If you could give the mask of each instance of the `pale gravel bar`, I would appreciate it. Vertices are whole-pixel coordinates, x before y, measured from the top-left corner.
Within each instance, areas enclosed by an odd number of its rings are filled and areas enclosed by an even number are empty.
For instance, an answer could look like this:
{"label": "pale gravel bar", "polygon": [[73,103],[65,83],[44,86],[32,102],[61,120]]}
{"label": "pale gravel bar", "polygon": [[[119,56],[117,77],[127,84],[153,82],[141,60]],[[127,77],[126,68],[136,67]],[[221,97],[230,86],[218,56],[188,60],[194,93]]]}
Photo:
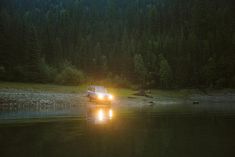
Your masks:
{"label": "pale gravel bar", "polygon": [[[67,93],[54,93],[42,91],[27,90],[9,89],[4,88],[0,90],[0,120],[9,119],[36,118],[43,118],[64,116],[81,117],[86,117],[86,106],[92,105],[85,96],[85,93],[81,94]],[[181,114],[184,113],[216,113],[231,114],[235,113],[235,93],[216,93],[218,94],[202,95],[197,94],[192,95],[187,98],[183,98],[161,97],[155,96],[151,98],[143,97],[136,97],[130,98],[124,97],[116,98],[113,104],[113,108],[120,110],[126,109],[131,110],[134,108],[137,109],[150,108],[150,109],[160,113],[168,112],[170,113],[172,112]],[[193,102],[198,102],[198,104],[194,104]]]}

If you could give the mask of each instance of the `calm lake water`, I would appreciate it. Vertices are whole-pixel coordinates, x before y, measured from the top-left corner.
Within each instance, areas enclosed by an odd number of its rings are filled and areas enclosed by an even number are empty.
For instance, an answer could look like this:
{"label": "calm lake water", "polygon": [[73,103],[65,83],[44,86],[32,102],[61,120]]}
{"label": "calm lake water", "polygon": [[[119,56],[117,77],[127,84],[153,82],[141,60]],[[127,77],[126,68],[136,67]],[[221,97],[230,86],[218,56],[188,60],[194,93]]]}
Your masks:
{"label": "calm lake water", "polygon": [[113,116],[111,120],[107,119],[97,124],[96,119],[98,115],[89,113],[87,117],[65,118],[58,118],[50,120],[20,121],[0,124],[0,157],[11,156],[50,157],[54,156],[59,157],[61,156],[66,157],[74,156],[89,157],[107,157],[111,156],[130,157],[173,157],[177,156],[182,157],[199,156],[212,157],[233,156],[235,153],[235,114],[199,112],[192,113],[188,112],[176,113],[172,112],[164,113],[154,109],[145,108],[143,109],[136,109],[131,111],[127,111],[125,114],[118,111],[114,111]]}

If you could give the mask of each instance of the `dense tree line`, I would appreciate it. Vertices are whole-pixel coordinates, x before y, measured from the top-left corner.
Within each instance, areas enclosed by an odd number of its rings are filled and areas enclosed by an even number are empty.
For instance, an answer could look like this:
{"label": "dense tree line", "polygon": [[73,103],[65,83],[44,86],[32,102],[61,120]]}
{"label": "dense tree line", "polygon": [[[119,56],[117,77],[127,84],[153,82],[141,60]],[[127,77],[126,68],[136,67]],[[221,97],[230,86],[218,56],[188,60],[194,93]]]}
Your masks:
{"label": "dense tree line", "polygon": [[14,81],[48,82],[52,82],[68,73],[70,77],[84,75],[92,80],[114,80],[124,85],[129,83],[138,84],[144,87],[170,88],[207,87],[235,87],[235,4],[233,0],[117,0],[0,0],[0,79]]}

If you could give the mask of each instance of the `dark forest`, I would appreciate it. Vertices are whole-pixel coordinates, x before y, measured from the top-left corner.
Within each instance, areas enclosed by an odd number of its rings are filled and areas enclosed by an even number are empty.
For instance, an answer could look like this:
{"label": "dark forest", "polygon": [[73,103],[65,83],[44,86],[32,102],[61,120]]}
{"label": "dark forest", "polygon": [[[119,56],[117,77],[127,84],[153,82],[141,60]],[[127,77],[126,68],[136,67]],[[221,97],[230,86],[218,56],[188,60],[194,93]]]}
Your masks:
{"label": "dark forest", "polygon": [[77,85],[85,82],[101,80],[121,86],[139,85],[146,88],[235,88],[235,0],[133,0],[129,1],[123,0],[0,0],[0,80],[5,81],[30,82],[53,83]]}

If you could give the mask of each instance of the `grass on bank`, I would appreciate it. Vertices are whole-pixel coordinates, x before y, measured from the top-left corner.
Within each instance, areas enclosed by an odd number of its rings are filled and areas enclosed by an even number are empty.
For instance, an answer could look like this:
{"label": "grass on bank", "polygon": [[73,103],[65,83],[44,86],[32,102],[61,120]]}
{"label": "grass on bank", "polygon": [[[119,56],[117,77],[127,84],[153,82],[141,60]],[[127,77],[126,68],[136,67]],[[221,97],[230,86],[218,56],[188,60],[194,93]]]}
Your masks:
{"label": "grass on bank", "polygon": [[65,93],[80,93],[86,90],[86,85],[76,86],[67,86],[59,85],[49,84],[31,83],[27,83],[9,82],[0,82],[0,88],[15,89],[27,90],[42,91],[50,92]]}
{"label": "grass on bank", "polygon": [[[60,93],[82,93],[86,92],[88,86],[89,85],[85,84],[78,86],[68,86],[62,85],[48,84],[32,83],[28,83],[10,82],[0,82],[0,89],[6,88],[7,89],[18,89],[25,90],[42,91]],[[109,91],[115,95],[120,96],[126,96],[126,97],[131,95],[135,92],[133,90],[124,88],[109,88]]]}

